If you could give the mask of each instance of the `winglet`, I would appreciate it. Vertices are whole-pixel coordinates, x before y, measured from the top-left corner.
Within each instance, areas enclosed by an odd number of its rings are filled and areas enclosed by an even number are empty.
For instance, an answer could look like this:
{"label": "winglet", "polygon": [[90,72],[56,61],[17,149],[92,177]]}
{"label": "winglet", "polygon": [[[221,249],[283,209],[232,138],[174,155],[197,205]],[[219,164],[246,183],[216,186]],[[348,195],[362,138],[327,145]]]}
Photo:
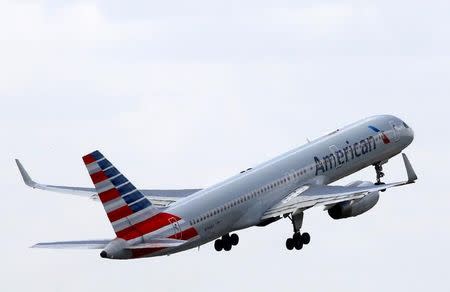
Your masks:
{"label": "winglet", "polygon": [[37,184],[37,183],[33,181],[21,163],[18,159],[15,159],[17,165],[23,180],[26,185],[34,188]]}
{"label": "winglet", "polygon": [[416,174],[413,168],[412,167],[410,162],[406,155],[403,152],[402,154],[405,166],[407,173],[408,179],[408,183],[412,183],[416,181],[418,179]]}

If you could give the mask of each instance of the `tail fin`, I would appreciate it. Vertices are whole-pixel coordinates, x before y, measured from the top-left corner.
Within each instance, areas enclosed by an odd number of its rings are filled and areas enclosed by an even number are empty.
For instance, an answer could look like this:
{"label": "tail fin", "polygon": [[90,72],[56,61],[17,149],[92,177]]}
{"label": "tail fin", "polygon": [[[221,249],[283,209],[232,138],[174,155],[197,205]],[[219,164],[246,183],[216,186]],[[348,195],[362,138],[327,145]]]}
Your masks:
{"label": "tail fin", "polygon": [[123,175],[97,150],[83,157],[83,159],[99,197],[116,234],[120,238],[124,238],[128,239],[142,236],[141,232],[134,227],[135,224],[151,217],[159,212],[141,192]]}

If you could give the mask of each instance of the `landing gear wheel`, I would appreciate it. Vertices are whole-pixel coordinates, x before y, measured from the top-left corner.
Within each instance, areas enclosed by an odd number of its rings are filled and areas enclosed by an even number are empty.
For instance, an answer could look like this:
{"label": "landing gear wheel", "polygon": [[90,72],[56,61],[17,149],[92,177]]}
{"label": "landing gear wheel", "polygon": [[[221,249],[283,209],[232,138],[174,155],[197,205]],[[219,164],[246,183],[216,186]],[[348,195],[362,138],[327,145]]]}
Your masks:
{"label": "landing gear wheel", "polygon": [[[383,182],[379,182],[378,184],[378,182],[373,185],[385,185],[385,183]],[[387,189],[383,189],[379,191],[384,192],[387,191],[385,190]]]}
{"label": "landing gear wheel", "polygon": [[306,232],[301,235],[301,239],[303,244],[306,245],[310,243],[310,237],[309,233]]}
{"label": "landing gear wheel", "polygon": [[223,245],[224,247],[222,248],[226,251],[230,251],[232,247],[231,241],[230,240],[226,240]]}
{"label": "landing gear wheel", "polygon": [[303,248],[303,246],[309,244],[310,240],[310,235],[307,233],[301,233],[300,230],[302,226],[303,220],[303,213],[300,209],[290,214],[284,216],[284,217],[288,217],[291,221],[293,225],[294,232],[292,238],[288,238],[286,241],[286,247],[291,251],[294,247],[297,251]]}
{"label": "landing gear wheel", "polygon": [[230,240],[232,245],[235,246],[239,243],[239,238],[237,234],[231,234],[230,236]]}
{"label": "landing gear wheel", "polygon": [[221,251],[223,248],[223,243],[221,239],[217,239],[214,244],[215,250],[217,251]]}
{"label": "landing gear wheel", "polygon": [[294,247],[294,240],[292,238],[288,238],[286,241],[286,247],[288,250],[292,250]]}
{"label": "landing gear wheel", "polygon": [[299,238],[293,239],[294,243],[294,246],[296,250],[298,250],[302,249],[303,245],[303,243],[301,239],[301,237]]}

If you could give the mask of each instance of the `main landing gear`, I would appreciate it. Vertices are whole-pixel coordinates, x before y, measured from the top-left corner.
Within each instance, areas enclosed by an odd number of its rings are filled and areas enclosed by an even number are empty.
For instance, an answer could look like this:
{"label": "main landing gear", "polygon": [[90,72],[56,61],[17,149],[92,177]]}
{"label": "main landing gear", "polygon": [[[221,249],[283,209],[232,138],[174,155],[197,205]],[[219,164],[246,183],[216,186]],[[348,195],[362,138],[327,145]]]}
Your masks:
{"label": "main landing gear", "polygon": [[305,232],[304,233],[300,233],[300,229],[302,225],[303,219],[303,212],[301,211],[296,211],[290,216],[288,216],[291,221],[292,221],[293,225],[294,233],[292,237],[293,238],[288,238],[286,241],[286,247],[289,251],[294,249],[299,250],[303,248],[303,246],[309,244],[311,239],[309,233]]}
{"label": "main landing gear", "polygon": [[[381,185],[386,184],[380,180],[383,178],[385,174],[384,175],[382,164],[383,163],[379,162],[372,165],[375,167],[376,175],[376,181],[375,185]],[[380,190],[383,192],[386,190],[384,189],[385,190]]]}
{"label": "main landing gear", "polygon": [[239,238],[237,234],[234,233],[230,235],[228,234],[223,235],[222,238],[217,239],[214,244],[215,250],[218,251],[223,251],[221,250],[230,251],[232,247],[232,246],[236,246],[239,242]]}

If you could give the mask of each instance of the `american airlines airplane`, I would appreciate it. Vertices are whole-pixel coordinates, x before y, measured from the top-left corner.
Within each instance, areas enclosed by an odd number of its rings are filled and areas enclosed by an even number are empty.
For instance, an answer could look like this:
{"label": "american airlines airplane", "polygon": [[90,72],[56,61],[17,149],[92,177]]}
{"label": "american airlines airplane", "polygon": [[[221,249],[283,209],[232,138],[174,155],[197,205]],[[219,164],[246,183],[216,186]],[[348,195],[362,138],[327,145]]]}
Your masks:
{"label": "american airlines airplane", "polygon": [[[402,154],[407,176],[407,181],[391,183],[382,182],[383,173],[382,166],[391,158],[402,152],[413,140],[413,130],[399,118],[389,115],[380,115],[367,118],[337,130],[257,166],[246,170],[222,182],[204,189],[164,190],[152,190],[138,189],[108,160],[98,150],[82,157],[95,188],[72,187],[49,185],[34,182],[17,159],[16,162],[25,184],[33,188],[89,197],[101,201],[115,233],[115,239],[37,243],[34,248],[76,248],[101,249],[100,257],[112,259],[128,259],[172,254],[196,247],[214,240],[214,249],[229,251],[238,244],[239,238],[235,231],[254,226],[266,226],[282,218],[289,218],[293,226],[293,235],[286,240],[286,248],[299,250],[310,242],[310,234],[301,231],[304,211],[314,206],[322,206],[334,220],[357,216],[369,210],[378,202],[379,194],[390,188],[415,183],[417,177],[406,155]],[[333,182],[369,166],[375,166],[376,183],[356,181],[344,186],[328,185]]]}

